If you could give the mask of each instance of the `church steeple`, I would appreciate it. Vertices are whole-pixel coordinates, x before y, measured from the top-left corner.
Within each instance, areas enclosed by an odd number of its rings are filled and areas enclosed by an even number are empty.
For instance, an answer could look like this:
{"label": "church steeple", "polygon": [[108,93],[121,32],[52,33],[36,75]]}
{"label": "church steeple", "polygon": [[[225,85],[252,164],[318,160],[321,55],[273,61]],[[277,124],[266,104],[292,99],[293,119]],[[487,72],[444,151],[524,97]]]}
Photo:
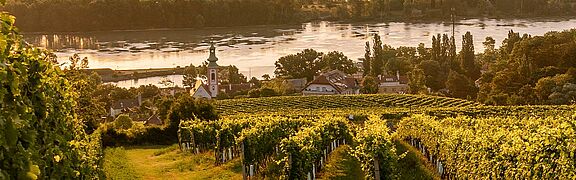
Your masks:
{"label": "church steeple", "polygon": [[208,59],[207,59],[209,63],[208,66],[209,67],[218,67],[218,64],[215,62],[219,60],[218,59],[216,56],[216,49],[214,45],[214,43],[211,43],[210,51],[210,55]]}
{"label": "church steeple", "polygon": [[213,42],[210,48],[210,55],[208,59],[207,59],[209,63],[207,68],[208,70],[208,83],[210,94],[213,97],[217,97],[219,91],[218,84],[219,80],[218,79],[218,71],[219,65],[215,62],[219,59],[216,56],[216,49],[214,45],[214,43]]}

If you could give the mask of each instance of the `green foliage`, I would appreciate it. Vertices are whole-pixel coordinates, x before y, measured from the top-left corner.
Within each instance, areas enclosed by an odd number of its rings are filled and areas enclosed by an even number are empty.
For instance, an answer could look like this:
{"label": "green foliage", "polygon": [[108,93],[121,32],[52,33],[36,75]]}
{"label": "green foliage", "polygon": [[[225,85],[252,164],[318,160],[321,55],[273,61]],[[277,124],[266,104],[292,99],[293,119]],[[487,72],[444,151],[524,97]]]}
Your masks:
{"label": "green foliage", "polygon": [[269,116],[252,120],[260,122],[253,126],[245,129],[241,132],[236,140],[237,144],[244,147],[244,159],[243,163],[246,165],[262,164],[266,164],[266,161],[276,153],[276,149],[284,138],[287,138],[297,132],[302,128],[311,124],[314,119],[310,118],[303,118],[275,117]]}
{"label": "green foliage", "polygon": [[197,68],[193,64],[189,64],[191,65],[185,67],[184,71],[183,80],[183,85],[189,87],[193,87],[196,82],[196,78],[198,75]]}
{"label": "green foliage", "polygon": [[227,115],[243,112],[247,113],[252,112],[268,111],[273,112],[288,110],[317,110],[326,109],[349,108],[366,108],[370,107],[374,108],[393,107],[415,108],[420,107],[459,107],[474,106],[478,104],[467,100],[442,97],[414,95],[384,94],[376,95],[359,95],[337,96],[288,96],[280,97],[258,98],[234,99],[216,101],[214,105],[220,114]]}
{"label": "green foliage", "polygon": [[353,61],[340,52],[335,51],[325,54],[321,52],[318,52],[312,49],[306,49],[301,52],[296,54],[293,54],[282,57],[277,61],[275,63],[276,68],[275,73],[277,77],[286,78],[306,78],[308,82],[312,81],[315,76],[322,71],[335,70],[339,70],[347,74],[352,74],[358,71]]}
{"label": "green foliage", "polygon": [[374,77],[378,77],[378,76],[383,74],[384,70],[383,69],[385,64],[383,54],[383,45],[380,37],[378,34],[374,34],[373,41],[373,47],[372,53],[373,55],[370,62],[371,66],[370,71],[372,76]]}
{"label": "green foliage", "polygon": [[60,68],[54,64],[54,55],[46,51],[29,46],[23,42],[14,25],[15,17],[1,12],[0,20],[0,129],[2,129],[0,139],[0,179],[85,179],[100,178],[103,174],[99,167],[101,156],[101,149],[97,135],[87,135],[84,131],[82,122],[78,118],[76,110],[78,94],[70,84],[75,82],[68,81]]}
{"label": "green foliage", "polygon": [[409,79],[410,93],[414,94],[418,94],[424,92],[425,95],[426,91],[426,81],[423,70],[418,68],[414,68],[409,74]]}
{"label": "green foliage", "polygon": [[121,115],[120,115],[115,119],[114,124],[115,128],[122,129],[128,129],[132,128],[133,124],[132,119],[127,115],[123,114]]}
{"label": "green foliage", "polygon": [[446,172],[443,177],[459,179],[471,179],[491,177],[498,179],[516,178],[529,179],[569,178],[576,175],[574,154],[575,148],[572,144],[572,139],[576,138],[573,117],[560,116],[551,114],[541,117],[530,116],[524,118],[515,116],[503,117],[479,118],[459,117],[442,119],[421,115],[416,115],[401,121],[397,132],[398,137],[405,140],[409,140],[414,144],[422,144],[423,151],[427,158],[441,161]]}
{"label": "green foliage", "polygon": [[351,136],[345,118],[329,117],[324,117],[314,122],[315,124],[309,127],[303,129],[287,139],[282,140],[280,144],[280,159],[279,163],[283,168],[280,179],[306,179],[308,174],[313,170],[313,165],[318,163],[323,155],[324,150],[328,147],[335,141],[347,140],[347,142],[351,142]]}
{"label": "green foliage", "polygon": [[204,121],[216,120],[218,117],[214,107],[207,101],[201,100],[197,100],[190,96],[186,95],[182,95],[175,100],[172,105],[168,114],[168,122],[166,127],[165,127],[169,134],[174,137],[173,138],[175,142],[177,139],[177,132],[181,121],[188,120],[196,119],[197,118]]}
{"label": "green foliage", "polygon": [[301,52],[296,54],[293,54],[282,57],[275,62],[276,69],[275,72],[276,76],[282,77],[293,78],[305,78],[309,81],[312,81],[315,75],[320,72],[323,68],[322,64],[320,64],[321,58],[323,54],[312,49],[306,49]]}
{"label": "green foliage", "polygon": [[465,76],[472,80],[476,80],[476,79],[480,78],[481,73],[480,72],[480,68],[476,65],[474,49],[473,38],[469,31],[464,35],[463,36],[462,49],[459,54],[460,58],[460,67]]}
{"label": "green foliage", "polygon": [[453,97],[464,99],[468,99],[472,100],[476,98],[477,89],[473,81],[471,80],[467,77],[454,71],[449,72],[448,80],[446,82],[446,87],[449,91],[449,94]]}
{"label": "green foliage", "polygon": [[[573,73],[576,66],[574,62],[576,43],[574,34],[576,30],[569,30],[562,32],[552,32],[548,33],[543,36],[536,36],[532,37],[527,35],[520,36],[520,34],[510,31],[507,39],[504,40],[502,45],[498,51],[489,51],[482,56],[488,57],[496,57],[495,61],[486,61],[488,69],[479,80],[480,89],[478,101],[488,104],[508,105],[521,104],[567,104],[572,103],[572,96],[567,94],[571,91],[562,91],[562,87],[568,83],[575,83]],[[549,98],[554,93],[553,100]]]}
{"label": "green foliage", "polygon": [[371,63],[372,59],[371,55],[370,44],[369,42],[366,42],[365,49],[364,59],[363,62],[363,76],[366,76],[371,74]]}
{"label": "green foliage", "polygon": [[354,140],[357,144],[357,145],[354,151],[354,156],[358,158],[360,162],[362,162],[361,166],[367,179],[374,179],[376,170],[374,165],[376,160],[378,161],[380,169],[378,170],[380,179],[397,179],[398,176],[397,165],[400,158],[396,152],[392,137],[388,132],[389,132],[386,122],[381,120],[377,117],[370,117],[370,120],[365,123],[365,126],[358,129]]}
{"label": "green foliage", "polygon": [[357,69],[353,61],[347,57],[341,52],[336,51],[332,51],[322,56],[322,57],[319,63],[322,64],[323,69],[332,70],[339,70],[347,74],[353,74],[357,72]]}
{"label": "green foliage", "polygon": [[68,68],[64,70],[65,78],[71,82],[72,91],[78,94],[78,96],[76,100],[77,104],[74,108],[79,120],[83,123],[85,131],[88,133],[91,133],[98,128],[101,118],[106,116],[106,107],[104,102],[100,101],[96,97],[96,91],[98,90],[100,82],[99,76],[95,74],[90,75],[80,69],[82,68],[86,68],[88,64],[87,58],[84,58],[81,66],[76,66],[75,62],[79,60],[80,58],[77,54],[70,58],[73,63]]}
{"label": "green foliage", "polygon": [[361,83],[361,93],[366,94],[374,94],[378,93],[379,89],[379,84],[377,80],[374,77],[370,76],[365,76]]}

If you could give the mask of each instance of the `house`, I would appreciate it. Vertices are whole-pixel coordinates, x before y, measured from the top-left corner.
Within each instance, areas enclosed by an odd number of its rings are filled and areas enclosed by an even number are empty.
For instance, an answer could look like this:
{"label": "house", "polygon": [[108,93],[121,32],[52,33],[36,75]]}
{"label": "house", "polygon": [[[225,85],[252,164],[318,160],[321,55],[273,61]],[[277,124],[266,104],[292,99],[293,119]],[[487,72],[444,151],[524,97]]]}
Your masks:
{"label": "house", "polygon": [[253,84],[251,83],[241,83],[239,84],[233,84],[221,85],[220,87],[220,91],[228,94],[232,94],[243,91],[247,91],[251,89],[253,86]]}
{"label": "house", "polygon": [[[218,94],[220,90],[219,85],[219,81],[218,76],[219,66],[217,63],[218,59],[216,56],[216,49],[213,43],[212,44],[209,50],[210,54],[208,60],[207,58],[208,63],[207,68],[207,85],[202,82],[201,83],[203,84],[198,84],[199,82],[197,81],[194,88],[190,91],[191,96],[199,98],[205,98],[209,99],[217,97]],[[205,95],[208,94],[208,96]]]}
{"label": "house", "polygon": [[408,93],[409,90],[408,79],[406,76],[400,76],[398,71],[396,75],[397,76],[390,76],[388,75],[384,76],[380,76],[378,77],[379,83],[379,93],[382,94],[392,94],[396,93],[401,94]]}
{"label": "house", "polygon": [[360,89],[358,81],[355,78],[349,77],[344,73],[338,70],[334,70],[322,74],[318,76],[312,81],[306,85],[306,86],[302,91],[303,95],[327,95],[348,94],[359,94],[359,89]]}
{"label": "house", "polygon": [[196,82],[190,91],[191,96],[195,98],[211,99],[212,97],[209,92],[208,90],[208,86],[201,80],[199,79],[198,78]]}
{"label": "house", "polygon": [[151,116],[146,120],[147,121],[143,124],[147,126],[158,125],[162,125],[163,123],[161,119],[155,114]]}
{"label": "house", "polygon": [[131,112],[132,110],[133,109],[141,106],[142,102],[142,99],[139,95],[137,99],[122,99],[115,102],[114,102],[110,108],[110,115],[111,117],[115,117],[120,114],[122,113]]}

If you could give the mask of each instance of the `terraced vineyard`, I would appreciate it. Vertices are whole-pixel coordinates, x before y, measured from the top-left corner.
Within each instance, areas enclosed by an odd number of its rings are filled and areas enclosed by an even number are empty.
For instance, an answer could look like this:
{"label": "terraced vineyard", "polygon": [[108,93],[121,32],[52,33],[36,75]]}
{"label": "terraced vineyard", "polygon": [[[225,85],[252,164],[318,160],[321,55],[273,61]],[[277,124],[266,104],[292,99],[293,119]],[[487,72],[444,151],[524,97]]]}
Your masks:
{"label": "terraced vineyard", "polygon": [[281,97],[238,99],[216,101],[216,106],[218,111],[223,114],[232,114],[246,112],[271,111],[278,111],[298,109],[326,109],[349,108],[423,108],[446,107],[468,107],[481,105],[475,102],[459,99],[443,97],[415,95],[382,94],[376,95],[352,95],[330,96],[303,96]]}
{"label": "terraced vineyard", "polygon": [[[452,179],[467,178],[535,178],[572,177],[575,168],[574,143],[576,129],[573,121],[575,106],[484,106],[467,100],[429,96],[397,95],[359,95],[355,96],[330,96],[284,97],[244,99],[217,101],[217,106],[222,116],[219,121],[203,122],[198,120],[182,122],[179,132],[182,150],[196,153],[209,151],[213,152],[218,165],[240,157],[244,175],[259,178],[284,179],[309,179],[322,172],[331,152],[335,151],[339,145],[346,144],[352,149],[350,153],[359,163],[366,179],[406,177],[398,167],[413,169],[403,162],[403,152],[397,152],[396,145],[403,141],[422,156],[421,163],[428,164],[429,175]],[[479,166],[497,168],[485,171],[479,170]],[[514,164],[520,162],[531,166]],[[525,159],[513,158],[519,155]],[[473,154],[484,154],[479,157]],[[493,171],[499,174],[489,174]]]}

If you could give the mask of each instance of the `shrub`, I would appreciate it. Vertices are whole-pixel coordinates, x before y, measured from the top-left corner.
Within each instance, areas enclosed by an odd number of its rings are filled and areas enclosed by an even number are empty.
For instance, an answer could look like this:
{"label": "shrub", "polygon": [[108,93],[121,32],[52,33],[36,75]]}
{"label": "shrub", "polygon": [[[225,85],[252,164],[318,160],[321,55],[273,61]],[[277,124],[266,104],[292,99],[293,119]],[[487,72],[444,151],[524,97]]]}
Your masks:
{"label": "shrub", "polygon": [[127,115],[123,114],[121,115],[119,115],[114,122],[115,127],[119,129],[128,129],[132,128],[133,124],[133,123],[132,119]]}

